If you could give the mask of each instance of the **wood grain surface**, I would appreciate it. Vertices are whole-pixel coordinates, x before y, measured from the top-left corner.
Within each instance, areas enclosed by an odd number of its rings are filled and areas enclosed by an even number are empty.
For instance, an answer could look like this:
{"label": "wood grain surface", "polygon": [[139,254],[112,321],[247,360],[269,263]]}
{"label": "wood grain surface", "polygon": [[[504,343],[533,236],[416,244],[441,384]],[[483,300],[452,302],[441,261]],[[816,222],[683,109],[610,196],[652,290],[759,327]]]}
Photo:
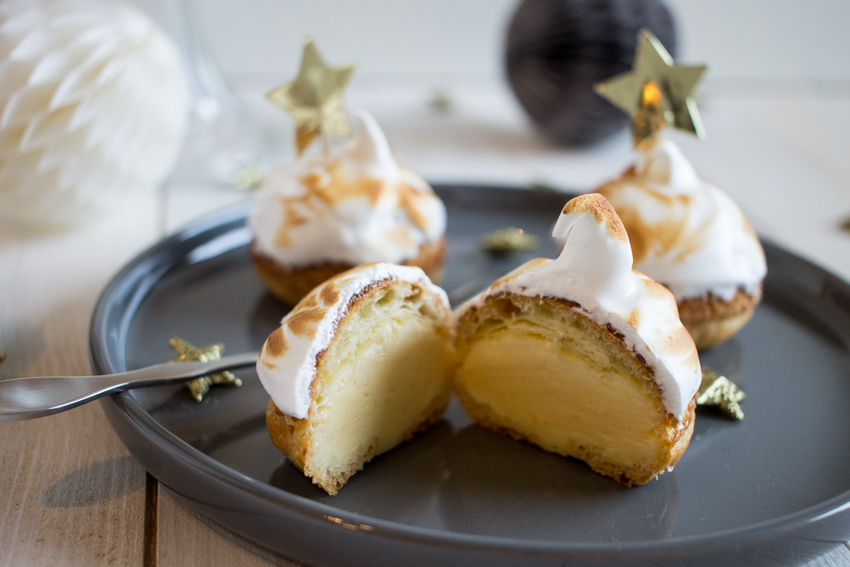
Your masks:
{"label": "wood grain surface", "polygon": [[850,544],[846,543],[835,548],[832,552],[828,553],[817,559],[808,563],[808,567],[845,567],[850,564]]}
{"label": "wood grain surface", "polygon": [[158,485],[158,522],[156,553],[156,567],[180,567],[190,565],[202,565],[206,567],[264,567],[268,566],[287,567],[297,567],[301,564],[292,562],[262,548],[220,526],[186,507],[176,499],[172,492],[162,485]]}
{"label": "wood grain surface", "polygon": [[[145,472],[116,437],[98,404],[91,404],[60,414],[29,421],[0,423],[0,567],[47,566],[142,565]],[[0,367],[0,379],[32,375],[82,375],[91,373],[88,344],[88,322],[101,289],[120,266],[160,236],[158,196],[151,195],[135,200],[105,220],[74,231],[24,234],[0,226],[0,351],[7,355]]]}

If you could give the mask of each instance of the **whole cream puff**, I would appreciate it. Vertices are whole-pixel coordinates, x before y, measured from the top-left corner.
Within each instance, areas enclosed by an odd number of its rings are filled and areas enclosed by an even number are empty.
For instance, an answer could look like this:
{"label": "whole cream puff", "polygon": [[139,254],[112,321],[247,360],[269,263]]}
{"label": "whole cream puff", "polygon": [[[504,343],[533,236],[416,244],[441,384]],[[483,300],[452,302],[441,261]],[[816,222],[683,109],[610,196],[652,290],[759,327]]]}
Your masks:
{"label": "whole cream puff", "polygon": [[638,161],[619,178],[595,190],[607,198],[620,217],[628,233],[636,269],[666,286],[675,296],[682,322],[692,335],[698,348],[710,348],[730,338],[749,321],[762,295],[761,283],[766,274],[765,254],[757,236],[738,205],[722,190],[701,180],[690,163],[673,142],[661,138],[643,143]]}
{"label": "whole cream puff", "polygon": [[446,250],[445,237],[446,215],[445,206],[422,177],[395,161],[386,138],[376,121],[367,111],[360,110],[355,113],[356,136],[353,140],[332,146],[325,140],[317,138],[294,164],[274,170],[263,182],[256,196],[256,208],[249,221],[255,235],[250,250],[259,275],[271,292],[288,303],[295,304],[312,289],[332,276],[362,264],[379,261],[421,267],[431,280],[440,282]]}

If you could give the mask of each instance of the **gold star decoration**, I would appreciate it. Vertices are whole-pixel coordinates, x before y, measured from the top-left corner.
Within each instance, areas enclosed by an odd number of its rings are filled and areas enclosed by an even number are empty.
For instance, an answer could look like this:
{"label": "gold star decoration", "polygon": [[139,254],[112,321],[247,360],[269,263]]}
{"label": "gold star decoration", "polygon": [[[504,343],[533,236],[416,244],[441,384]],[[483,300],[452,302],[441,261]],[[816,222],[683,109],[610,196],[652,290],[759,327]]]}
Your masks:
{"label": "gold star decoration", "polygon": [[703,65],[690,67],[674,65],[673,59],[658,39],[646,29],[642,29],[640,33],[632,70],[616,76],[595,85],[596,92],[606,99],[627,112],[631,118],[632,132],[636,145],[649,138],[666,125],[671,125],[693,133],[701,139],[705,134],[696,103],[690,93],[707,68]]}
{"label": "gold star decoration", "polygon": [[4,362],[6,357],[5,353],[0,352],[0,363]]}
{"label": "gold star decoration", "polygon": [[[169,362],[178,362],[195,361],[208,362],[220,360],[224,350],[224,344],[218,343],[198,348],[179,337],[174,336],[168,341],[176,356]],[[202,376],[187,382],[187,386],[195,400],[201,402],[213,384],[222,384],[238,386],[242,386],[242,381],[232,373],[228,371]]]}
{"label": "gold star decoration", "polygon": [[725,415],[736,420],[741,420],[745,417],[739,403],[746,398],[746,394],[727,378],[718,374],[707,367],[703,366],[701,384],[697,393],[697,406],[715,406]]}
{"label": "gold star decoration", "polygon": [[311,37],[306,37],[299,73],[296,79],[271,91],[267,96],[271,101],[291,114],[295,122],[296,130],[296,147],[299,155],[317,136],[324,134],[342,138],[351,137],[351,127],[343,105],[343,92],[357,66],[353,64],[334,67],[329,67],[322,58]]}

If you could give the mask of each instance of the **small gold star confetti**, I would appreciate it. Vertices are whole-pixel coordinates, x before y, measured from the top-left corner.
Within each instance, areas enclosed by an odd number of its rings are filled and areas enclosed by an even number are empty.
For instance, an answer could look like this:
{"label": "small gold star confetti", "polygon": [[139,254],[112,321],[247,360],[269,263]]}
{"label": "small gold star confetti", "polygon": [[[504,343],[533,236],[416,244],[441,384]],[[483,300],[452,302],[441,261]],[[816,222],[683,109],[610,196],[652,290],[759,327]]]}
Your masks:
{"label": "small gold star confetti", "polygon": [[251,164],[241,169],[236,173],[236,177],[234,181],[234,188],[240,191],[249,191],[257,188],[261,183],[264,176],[264,168],[258,164]]}
{"label": "small gold star confetti", "polygon": [[704,138],[704,130],[696,104],[691,92],[707,68],[705,65],[689,67],[674,65],[673,59],[658,39],[649,30],[643,29],[640,34],[632,70],[595,85],[597,93],[627,112],[631,118],[632,132],[637,147],[644,139],[652,138],[663,126],[670,125],[693,133],[699,138]]}
{"label": "small gold star confetti", "polygon": [[431,109],[440,114],[449,114],[453,109],[453,102],[449,95],[440,90],[438,90],[433,92],[432,96],[429,102]]}
{"label": "small gold star confetti", "polygon": [[701,384],[697,394],[697,406],[716,406],[726,416],[737,420],[741,420],[745,417],[738,402],[745,400],[746,394],[724,376],[719,375],[707,367],[703,366]]}
{"label": "small gold star confetti", "polygon": [[500,229],[482,236],[480,244],[483,249],[495,254],[505,254],[517,251],[533,250],[537,248],[539,244],[539,240],[536,236],[529,234],[519,228],[512,227],[510,228]]}
{"label": "small gold star confetti", "polygon": [[344,138],[351,137],[351,127],[343,105],[343,93],[357,65],[348,65],[329,67],[322,58],[311,37],[306,37],[299,73],[296,79],[271,91],[266,97],[293,116],[296,128],[296,147],[299,155],[317,136],[324,134]]}
{"label": "small gold star confetti", "polygon": [[[224,344],[218,343],[199,348],[174,335],[169,341],[170,346],[175,351],[176,357],[169,362],[203,361],[201,362],[219,361],[224,351]],[[211,386],[215,384],[222,384],[238,386],[242,386],[242,381],[232,373],[228,371],[203,376],[187,382],[187,386],[195,400],[200,402],[208,392]]]}

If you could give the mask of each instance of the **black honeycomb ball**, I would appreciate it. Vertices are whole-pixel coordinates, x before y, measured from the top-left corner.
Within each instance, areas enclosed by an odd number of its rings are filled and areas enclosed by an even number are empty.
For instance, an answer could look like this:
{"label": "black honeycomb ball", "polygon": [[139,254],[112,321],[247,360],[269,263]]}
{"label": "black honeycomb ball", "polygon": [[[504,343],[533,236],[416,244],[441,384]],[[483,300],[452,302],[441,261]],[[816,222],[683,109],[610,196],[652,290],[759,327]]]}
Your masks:
{"label": "black honeycomb ball", "polygon": [[557,144],[568,146],[583,146],[595,143],[617,132],[627,124],[627,115],[594,92],[593,84],[631,69],[640,30],[647,27],[675,58],[676,36],[674,22],[670,12],[659,0],[523,0],[514,14],[507,34],[506,65],[510,84],[521,104],[544,135]]}

